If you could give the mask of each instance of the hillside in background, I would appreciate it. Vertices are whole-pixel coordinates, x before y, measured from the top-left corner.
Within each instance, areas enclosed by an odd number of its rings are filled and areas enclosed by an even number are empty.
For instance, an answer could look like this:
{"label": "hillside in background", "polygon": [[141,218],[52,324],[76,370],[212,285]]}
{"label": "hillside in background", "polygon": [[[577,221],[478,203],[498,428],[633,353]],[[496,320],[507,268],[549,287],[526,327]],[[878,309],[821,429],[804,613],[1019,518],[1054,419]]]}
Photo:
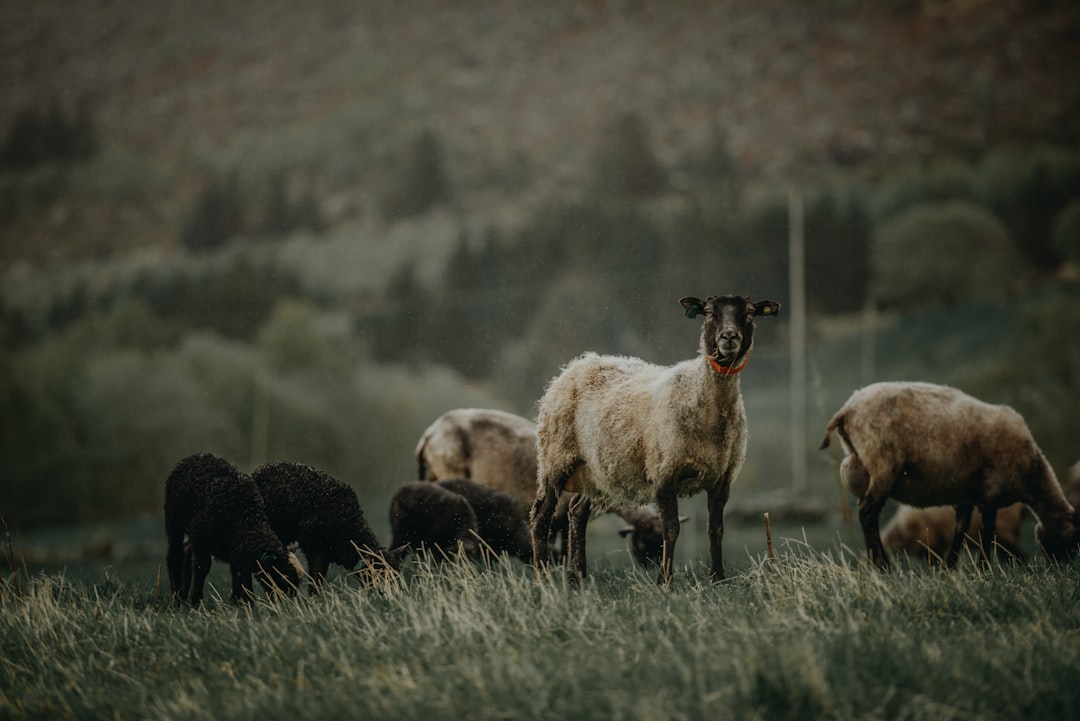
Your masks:
{"label": "hillside in background", "polygon": [[142,7],[114,0],[79,6],[48,0],[10,5],[0,26],[0,130],[28,109],[61,108],[90,115],[103,149],[99,168],[76,189],[3,226],[0,261],[46,263],[177,242],[177,228],[208,176],[237,172],[253,193],[275,173],[312,190],[331,224],[378,214],[378,199],[419,132],[437,133],[458,204],[490,217],[540,199],[571,194],[591,182],[588,162],[621,116],[640,116],[657,158],[673,172],[673,190],[689,182],[684,171],[707,156],[718,138],[745,174],[771,183],[818,178],[839,168],[880,174],[902,164],[946,154],[968,157],[1001,143],[1036,140],[1073,142],[1080,132],[1080,91],[1072,69],[1080,64],[1080,14],[1074,3],[970,0],[800,3],[787,0],[662,3],[625,2],[516,4],[499,2],[291,3],[277,0],[255,3],[171,2]]}

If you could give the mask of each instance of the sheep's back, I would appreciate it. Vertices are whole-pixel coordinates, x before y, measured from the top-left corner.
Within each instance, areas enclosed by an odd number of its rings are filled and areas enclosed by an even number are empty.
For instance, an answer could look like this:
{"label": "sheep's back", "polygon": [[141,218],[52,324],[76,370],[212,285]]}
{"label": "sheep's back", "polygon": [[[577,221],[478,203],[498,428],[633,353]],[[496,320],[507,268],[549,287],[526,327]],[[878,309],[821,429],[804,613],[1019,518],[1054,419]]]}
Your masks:
{"label": "sheep's back", "polygon": [[942,503],[977,502],[991,498],[1010,503],[1019,499],[1021,478],[1028,472],[1037,448],[1021,416],[1010,408],[985,403],[952,388],[919,383],[880,383],[856,391],[840,411],[844,430],[875,484],[891,484],[890,496],[914,506],[928,506]]}
{"label": "sheep's back", "polygon": [[299,463],[283,462],[268,464],[257,469],[253,475],[264,499],[270,524],[279,537],[287,543],[297,541],[304,545],[314,543],[321,548],[351,548],[349,540],[361,545],[370,545],[375,539],[365,519],[355,491],[344,482],[319,469]]}
{"label": "sheep's back", "polygon": [[259,537],[269,531],[265,518],[265,509],[262,498],[253,479],[222,459],[205,453],[182,460],[166,480],[165,497],[166,524],[183,530],[194,542],[225,562],[230,562],[232,543],[240,536]]}
{"label": "sheep's back", "polygon": [[493,489],[511,494],[524,505],[531,505],[536,495],[536,458],[537,438],[536,423],[507,412],[490,409],[463,408],[447,411],[426,429],[418,444],[416,454],[423,464],[426,480],[465,478],[477,481]]}

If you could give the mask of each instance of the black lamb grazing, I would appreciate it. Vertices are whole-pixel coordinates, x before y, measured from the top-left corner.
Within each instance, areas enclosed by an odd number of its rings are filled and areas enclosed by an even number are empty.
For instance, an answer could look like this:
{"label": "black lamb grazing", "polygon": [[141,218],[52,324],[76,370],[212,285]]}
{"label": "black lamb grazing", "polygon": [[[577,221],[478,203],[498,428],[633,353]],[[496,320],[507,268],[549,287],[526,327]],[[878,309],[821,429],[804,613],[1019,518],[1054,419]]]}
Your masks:
{"label": "black lamb grazing", "polygon": [[474,558],[480,556],[480,548],[477,541],[478,523],[476,514],[466,498],[436,483],[424,482],[414,482],[402,486],[392,498],[389,513],[393,536],[392,546],[397,547],[405,543],[418,551],[422,546],[435,551],[436,559],[457,551],[459,542],[467,555]]}
{"label": "black lamb grazing", "polygon": [[527,514],[517,499],[509,494],[494,489],[482,483],[466,479],[444,479],[435,483],[465,498],[472,507],[477,519],[477,531],[483,543],[496,553],[505,552],[525,562],[531,562],[532,555],[530,527]]}
{"label": "black lamb grazing", "polygon": [[[164,509],[166,534],[168,542],[167,565],[172,597],[186,599],[195,606],[201,602],[212,556],[231,565],[232,599],[246,603],[251,598],[253,573],[270,595],[293,592],[299,581],[298,573],[289,560],[289,553],[269,524],[263,502],[253,479],[222,458],[208,453],[187,456],[177,464],[166,480]],[[190,551],[185,555],[185,534],[190,541]]]}
{"label": "black lamb grazing", "polygon": [[315,592],[324,580],[330,564],[334,563],[352,571],[360,566],[373,570],[397,569],[400,564],[400,552],[387,550],[381,545],[365,518],[356,493],[350,486],[317,468],[293,462],[277,462],[264,465],[254,471],[253,478],[263,498],[270,524],[277,535],[286,544],[297,543],[307,560],[309,574],[312,578],[311,592]]}

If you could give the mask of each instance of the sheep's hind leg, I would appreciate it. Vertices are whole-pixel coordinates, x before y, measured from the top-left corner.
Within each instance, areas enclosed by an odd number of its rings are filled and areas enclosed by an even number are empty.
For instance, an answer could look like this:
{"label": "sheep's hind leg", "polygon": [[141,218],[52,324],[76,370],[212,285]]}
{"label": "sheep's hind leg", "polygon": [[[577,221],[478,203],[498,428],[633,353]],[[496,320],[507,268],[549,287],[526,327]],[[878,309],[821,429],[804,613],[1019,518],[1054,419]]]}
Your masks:
{"label": "sheep's hind leg", "polygon": [[571,582],[576,583],[582,581],[586,575],[586,528],[591,510],[591,499],[580,494],[575,494],[570,502],[568,517],[568,545],[569,549],[568,562],[568,575]]}
{"label": "sheep's hind leg", "polygon": [[531,511],[530,515],[533,555],[533,565],[538,569],[546,568],[550,561],[550,535],[552,520],[559,494],[553,489],[547,486],[541,486]]}
{"label": "sheep's hind leg", "polygon": [[996,557],[998,548],[996,540],[996,524],[997,508],[994,506],[982,506],[980,510],[982,517],[982,526],[980,538],[981,554],[983,563],[989,565],[992,559]]}
{"label": "sheep's hind leg", "polygon": [[890,562],[882,544],[880,536],[879,521],[880,513],[887,498],[875,491],[872,483],[865,493],[859,500],[859,518],[867,548],[868,558],[874,565],[883,570],[889,568]]}
{"label": "sheep's hind leg", "polygon": [[185,582],[184,564],[189,561],[185,552],[183,540],[183,533],[177,534],[170,529],[168,533],[167,568],[171,595],[174,600],[188,597],[188,586]]}
{"label": "sheep's hind leg", "polygon": [[211,558],[209,553],[203,553],[197,550],[193,547],[190,554],[191,560],[191,584],[186,595],[193,606],[197,606],[201,603],[204,591],[205,581],[210,569],[211,563]]}
{"label": "sheep's hind leg", "polygon": [[680,530],[680,523],[678,513],[677,495],[673,484],[665,483],[659,486],[656,495],[656,501],[659,513],[663,536],[662,554],[659,575],[657,581],[658,585],[670,586],[672,579],[672,570],[676,543]]}
{"label": "sheep's hind leg", "polygon": [[952,541],[946,559],[946,565],[949,569],[954,567],[958,558],[960,549],[964,542],[969,531],[973,506],[969,505],[955,505],[956,521],[956,527]]}

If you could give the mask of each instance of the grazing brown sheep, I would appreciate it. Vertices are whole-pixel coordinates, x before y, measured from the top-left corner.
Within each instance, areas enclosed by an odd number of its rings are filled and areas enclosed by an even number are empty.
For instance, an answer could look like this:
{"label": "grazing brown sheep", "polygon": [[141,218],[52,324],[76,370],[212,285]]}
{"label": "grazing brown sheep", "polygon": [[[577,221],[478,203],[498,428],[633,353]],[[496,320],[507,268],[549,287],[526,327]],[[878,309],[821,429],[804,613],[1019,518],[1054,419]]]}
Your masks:
{"label": "grazing brown sheep", "polygon": [[[924,558],[931,554],[939,559],[946,559],[956,531],[956,511],[950,506],[934,506],[926,508],[918,508],[901,504],[881,532],[883,546],[888,551],[902,551],[909,555]],[[996,544],[1010,556],[1022,560],[1024,555],[1019,546],[1022,523],[1026,509],[1023,504],[1018,503],[999,509],[996,522]],[[981,535],[982,523],[981,512],[976,508],[973,512],[967,538],[977,538]]]}
{"label": "grazing brown sheep", "polygon": [[950,505],[955,509],[957,527],[945,561],[954,566],[962,541],[969,530],[973,508],[978,507],[984,520],[979,544],[985,553],[994,547],[998,510],[1019,501],[1031,509],[1038,519],[1035,538],[1049,557],[1058,558],[1075,553],[1080,539],[1080,515],[1066,499],[1054,473],[1018,412],[1006,406],[987,404],[948,386],[910,382],[883,382],[857,390],[829,421],[821,448],[827,448],[834,432],[840,437],[846,456],[841,466],[842,477],[849,490],[859,497],[859,515],[870,561],[883,568],[890,564],[879,534],[879,514],[887,498],[918,507]]}

